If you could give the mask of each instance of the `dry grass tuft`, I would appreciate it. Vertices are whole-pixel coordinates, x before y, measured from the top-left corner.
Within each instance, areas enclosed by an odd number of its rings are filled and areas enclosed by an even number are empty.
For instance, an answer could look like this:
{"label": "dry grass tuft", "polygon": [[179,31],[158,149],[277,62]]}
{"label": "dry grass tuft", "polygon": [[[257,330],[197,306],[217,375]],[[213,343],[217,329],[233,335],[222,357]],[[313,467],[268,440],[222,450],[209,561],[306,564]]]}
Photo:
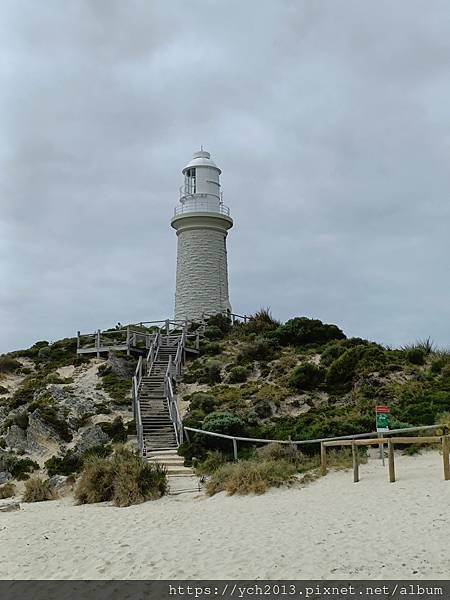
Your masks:
{"label": "dry grass tuft", "polygon": [[48,480],[43,480],[38,477],[32,477],[25,482],[25,489],[23,497],[23,502],[37,502],[53,500],[54,496],[50,489]]}
{"label": "dry grass tuft", "polygon": [[216,470],[206,484],[206,490],[208,495],[213,495],[221,491],[227,491],[229,495],[238,494],[244,495],[252,493],[255,494],[263,494],[269,487],[278,486],[291,482],[297,470],[293,464],[285,460],[266,460],[246,460],[225,464]]}
{"label": "dry grass tuft", "polygon": [[84,504],[111,501],[117,506],[128,506],[146,501],[161,498],[167,491],[167,473],[163,466],[144,462],[131,450],[123,446],[117,446],[113,457],[103,458],[92,456],[85,461],[84,468],[75,490],[75,497],[80,504]]}
{"label": "dry grass tuft", "polygon": [[9,482],[0,487],[0,499],[4,499],[13,497],[15,494],[16,487],[13,483]]}

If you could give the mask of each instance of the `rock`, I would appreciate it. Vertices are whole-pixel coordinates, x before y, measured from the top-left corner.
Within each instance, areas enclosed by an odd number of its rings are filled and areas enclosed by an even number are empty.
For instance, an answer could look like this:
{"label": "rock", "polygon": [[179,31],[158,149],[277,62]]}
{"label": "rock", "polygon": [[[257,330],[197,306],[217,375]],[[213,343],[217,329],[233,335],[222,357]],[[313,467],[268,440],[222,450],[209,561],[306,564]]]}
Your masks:
{"label": "rock", "polygon": [[3,484],[12,479],[12,475],[10,472],[6,471],[0,471],[0,484]]}
{"label": "rock", "polygon": [[27,436],[25,431],[16,425],[13,424],[9,427],[7,432],[5,436],[4,436],[6,444],[11,448],[18,450],[26,450],[27,444]]}
{"label": "rock", "polygon": [[107,364],[110,365],[112,371],[117,375],[122,378],[126,379],[130,379],[133,377],[136,367],[135,362],[121,357],[116,356],[114,353],[110,352],[108,357]]}
{"label": "rock", "polygon": [[68,476],[60,475],[55,475],[51,477],[50,477],[48,481],[49,486],[52,492],[60,492],[66,488],[70,485],[66,482],[69,478]]}
{"label": "rock", "polygon": [[29,415],[29,424],[27,429],[26,438],[27,442],[26,449],[29,453],[33,453],[42,454],[47,452],[49,442],[59,443],[60,438],[54,429],[41,420],[39,412],[39,408]]}
{"label": "rock", "polygon": [[20,510],[20,503],[18,502],[10,502],[6,503],[0,503],[0,512],[10,512],[18,510]]}
{"label": "rock", "polygon": [[109,437],[99,426],[95,425],[85,430],[81,435],[81,437],[75,449],[75,453],[79,455],[96,446],[101,446],[105,444],[109,441]]}

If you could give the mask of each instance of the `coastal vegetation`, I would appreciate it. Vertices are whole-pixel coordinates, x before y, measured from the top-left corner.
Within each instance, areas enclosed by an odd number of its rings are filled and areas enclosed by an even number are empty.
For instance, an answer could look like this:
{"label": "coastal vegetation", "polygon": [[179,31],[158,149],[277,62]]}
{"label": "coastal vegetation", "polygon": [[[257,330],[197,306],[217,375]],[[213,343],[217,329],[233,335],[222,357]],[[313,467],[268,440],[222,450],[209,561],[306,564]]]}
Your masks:
{"label": "coastal vegetation", "polygon": [[[391,428],[439,423],[450,426],[450,352],[436,348],[430,339],[399,348],[391,348],[363,338],[348,338],[338,326],[300,316],[281,324],[268,309],[262,309],[243,322],[232,323],[227,317],[217,315],[209,319],[199,354],[188,360],[181,380],[177,382],[176,391],[183,404],[184,425],[198,429],[235,436],[281,440],[305,440],[366,432],[374,429],[374,409],[377,404],[389,404],[391,411]],[[150,466],[148,471],[136,473],[136,459],[114,449],[115,444],[131,444],[130,437],[136,434],[130,398],[131,377],[137,360],[122,353],[110,353],[106,360],[76,356],[76,338],[67,338],[56,342],[39,341],[30,348],[0,356],[0,472],[5,483],[0,493],[6,493],[18,481],[32,479],[31,488],[39,490],[35,479],[78,477],[82,485],[77,487],[79,502],[98,501],[100,497],[122,505],[164,494],[167,477]],[[191,432],[179,451],[199,475],[208,479],[208,494],[223,489],[231,493],[258,491],[274,485],[288,484],[300,477],[316,477],[318,444],[304,446],[301,453],[291,445],[258,447],[251,442],[238,442],[238,461],[234,461],[232,441]],[[336,467],[349,462],[344,453],[329,453]],[[124,476],[126,462],[135,472],[129,480]],[[418,449],[412,445],[404,451],[414,453]]]}

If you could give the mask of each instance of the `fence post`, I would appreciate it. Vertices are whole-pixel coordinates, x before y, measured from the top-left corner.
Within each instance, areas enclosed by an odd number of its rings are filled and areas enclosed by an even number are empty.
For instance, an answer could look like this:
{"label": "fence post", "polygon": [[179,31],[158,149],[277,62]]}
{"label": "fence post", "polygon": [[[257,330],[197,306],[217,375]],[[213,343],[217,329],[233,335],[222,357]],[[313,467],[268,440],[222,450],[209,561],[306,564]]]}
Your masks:
{"label": "fence post", "polygon": [[100,358],[100,329],[98,329],[96,335],[96,344],[97,354],[97,358]]}
{"label": "fence post", "polygon": [[322,441],[321,443],[320,451],[321,465],[321,474],[322,476],[326,475],[327,471],[327,449],[324,443]]}
{"label": "fence post", "polygon": [[130,329],[128,325],[126,330],[127,334],[126,340],[127,350],[127,355],[130,356]]}
{"label": "fence post", "polygon": [[449,451],[449,440],[448,435],[443,435],[442,438],[443,465],[444,469],[444,480],[448,481],[449,479],[450,481],[450,474]]}
{"label": "fence post", "polygon": [[79,330],[77,333],[77,351],[80,347],[80,336],[81,334]]}
{"label": "fence post", "polygon": [[233,448],[234,460],[237,460],[238,458],[237,441],[234,437],[233,440]]}
{"label": "fence post", "polygon": [[353,471],[353,479],[354,483],[359,482],[359,455],[358,448],[355,443],[353,440],[352,445],[352,449]]}
{"label": "fence post", "polygon": [[168,318],[165,322],[166,335],[168,336],[169,334],[169,322]]}
{"label": "fence post", "polygon": [[388,439],[388,443],[389,465],[389,478],[391,483],[396,481],[395,476],[394,452],[394,445],[391,439]]}

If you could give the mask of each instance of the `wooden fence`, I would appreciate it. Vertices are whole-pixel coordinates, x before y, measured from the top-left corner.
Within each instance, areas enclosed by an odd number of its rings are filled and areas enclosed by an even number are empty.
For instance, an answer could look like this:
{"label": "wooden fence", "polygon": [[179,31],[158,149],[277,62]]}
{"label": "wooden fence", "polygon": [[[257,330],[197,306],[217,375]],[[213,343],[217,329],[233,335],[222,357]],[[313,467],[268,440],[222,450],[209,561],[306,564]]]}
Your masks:
{"label": "wooden fence", "polygon": [[339,446],[351,446],[352,450],[353,474],[353,482],[359,482],[359,458],[358,447],[363,446],[379,445],[387,443],[388,449],[389,479],[391,483],[396,481],[394,451],[395,445],[414,444],[432,444],[439,443],[442,445],[443,467],[444,478],[446,481],[450,480],[449,451],[449,436],[447,432],[441,436],[430,436],[410,437],[406,436],[352,440],[333,440],[321,442],[321,475],[327,474],[327,448]]}

